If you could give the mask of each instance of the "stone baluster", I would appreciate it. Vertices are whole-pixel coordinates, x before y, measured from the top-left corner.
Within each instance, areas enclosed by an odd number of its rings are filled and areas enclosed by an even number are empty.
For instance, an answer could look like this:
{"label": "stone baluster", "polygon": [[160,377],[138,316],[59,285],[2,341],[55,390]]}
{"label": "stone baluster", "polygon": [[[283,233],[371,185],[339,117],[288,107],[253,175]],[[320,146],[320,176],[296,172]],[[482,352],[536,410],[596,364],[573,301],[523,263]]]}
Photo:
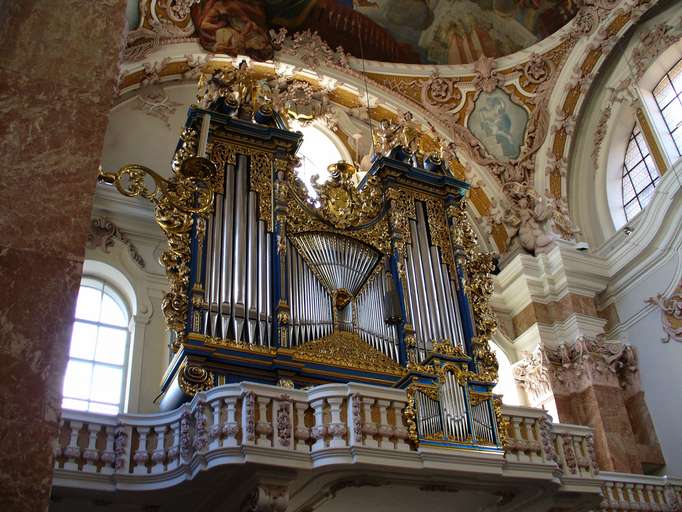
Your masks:
{"label": "stone baluster", "polygon": [[510,445],[513,449],[513,451],[517,461],[526,461],[528,457],[525,452],[524,449],[523,435],[521,433],[521,423],[524,419],[518,416],[514,416],[511,418],[512,432],[514,435],[513,439],[510,440]]}
{"label": "stone baluster", "polygon": [[102,467],[101,465],[100,473],[109,475],[114,473],[116,457],[114,449],[114,440],[115,442],[114,428],[110,426],[105,426],[105,447],[101,455]]}
{"label": "stone baluster", "polygon": [[221,408],[222,401],[218,399],[211,402],[209,405],[212,411],[212,423],[209,432],[209,449],[215,449],[220,447],[221,445],[222,430],[223,426],[221,421],[222,407]]}
{"label": "stone baluster", "polygon": [[242,423],[244,431],[242,438],[242,445],[254,445],[256,440],[255,397],[254,392],[248,392],[243,395],[242,408]]}
{"label": "stone baluster", "polygon": [[671,510],[676,511],[682,511],[682,486],[676,486],[666,483],[663,487],[663,495],[665,502],[666,506]]}
{"label": "stone baluster", "polygon": [[192,445],[196,453],[204,453],[207,451],[209,444],[209,435],[208,420],[205,412],[206,404],[204,401],[200,401],[197,405],[194,414],[194,437]]}
{"label": "stone baluster", "polygon": [[564,448],[561,434],[553,434],[552,436],[553,438],[555,451],[557,455],[558,460],[558,464],[563,473],[567,473],[568,469],[566,465],[566,460],[564,452]]}
{"label": "stone baluster", "polygon": [[379,410],[379,424],[378,428],[379,442],[379,448],[393,448],[392,443],[390,438],[393,430],[388,421],[388,408],[391,402],[387,400],[377,400],[377,406]]}
{"label": "stone baluster", "polygon": [[327,432],[327,428],[324,422],[324,411],[325,399],[321,398],[312,402],[311,405],[314,411],[315,424],[312,428],[311,435],[314,442],[312,449],[314,451],[325,447],[325,436]]}
{"label": "stone baluster", "polygon": [[116,427],[114,435],[115,470],[116,473],[124,474],[128,473],[131,461],[132,426],[119,423]]}
{"label": "stone baluster", "polygon": [[516,416],[510,418],[511,420],[513,437],[510,441],[510,445],[515,456],[517,461],[527,461],[528,457],[524,450],[524,445],[525,445],[521,431],[521,424],[524,418]]}
{"label": "stone baluster", "polygon": [[83,457],[84,461],[83,470],[84,472],[97,473],[97,463],[99,459],[99,452],[97,449],[97,438],[102,426],[98,424],[89,423],[87,424],[88,436],[88,446],[83,452]]}
{"label": "stone baluster", "polygon": [[179,420],[174,422],[170,426],[171,444],[168,450],[167,459],[167,468],[169,471],[178,467],[180,463],[180,436],[181,424]]}
{"label": "stone baluster", "polygon": [[268,397],[257,396],[258,412],[258,420],[256,426],[256,432],[258,436],[256,443],[257,446],[266,446],[268,447],[272,445],[271,436],[273,432],[273,428],[271,423],[267,417],[268,407],[272,400]]}
{"label": "stone baluster", "polygon": [[614,508],[616,507],[621,510],[629,510],[629,504],[626,492],[624,488],[624,484],[621,482],[616,482],[614,488],[616,496],[616,504]]}
{"label": "stone baluster", "polygon": [[347,407],[348,429],[349,434],[348,437],[350,446],[362,446],[363,442],[362,422],[361,413],[361,397],[356,394],[352,394],[348,400]]}
{"label": "stone baluster", "polygon": [[656,501],[652,485],[644,485],[642,490],[644,498],[644,502],[649,505],[653,511],[656,504]]}
{"label": "stone baluster", "polygon": [[375,437],[378,431],[378,427],[372,418],[372,407],[375,402],[375,398],[366,397],[362,397],[363,415],[362,431],[364,435],[364,446],[372,448],[376,448],[380,445]]}
{"label": "stone baluster", "polygon": [[64,450],[65,463],[64,464],[64,469],[74,471],[78,471],[81,454],[81,449],[79,445],[79,435],[84,423],[70,420],[69,425],[70,432],[69,437],[69,441]]}
{"label": "stone baluster", "polygon": [[537,461],[540,455],[538,452],[539,448],[539,444],[536,439],[534,426],[535,422],[535,418],[525,418],[523,423],[525,432],[527,455],[529,460],[533,462]]}
{"label": "stone baluster", "polygon": [[235,447],[238,445],[237,438],[240,428],[236,418],[236,413],[237,397],[229,397],[224,399],[224,403],[226,407],[226,420],[222,427],[222,434],[224,435],[223,446],[228,447]]}
{"label": "stone baluster", "polygon": [[151,459],[153,464],[151,470],[151,474],[159,474],[164,472],[164,464],[166,461],[166,449],[165,445],[166,441],[166,435],[167,425],[163,425],[161,426],[155,426],[153,429],[156,435],[156,446],[152,454]]}
{"label": "stone baluster", "polygon": [[614,502],[614,495],[613,484],[610,482],[605,482],[602,486],[602,490],[603,498],[600,507],[602,510],[611,508]]}
{"label": "stone baluster", "polygon": [[331,418],[328,430],[332,437],[330,441],[330,447],[333,448],[346,447],[346,442],[343,437],[347,432],[346,426],[341,419],[341,408],[344,398],[342,397],[330,397],[326,399],[330,407],[330,414]]}
{"label": "stone baluster", "polygon": [[663,490],[665,490],[660,486],[655,486],[653,490],[654,492],[655,497],[655,501],[657,504],[660,510],[665,510],[666,501],[665,498]]}
{"label": "stone baluster", "polygon": [[310,429],[305,424],[305,413],[309,406],[307,402],[296,402],[294,406],[296,410],[296,418],[295,423],[294,436],[296,443],[296,450],[301,451],[308,452],[309,448],[307,443],[311,436]]}
{"label": "stone baluster", "polygon": [[391,407],[393,414],[393,438],[395,442],[395,448],[398,450],[410,450],[409,444],[405,441],[408,439],[408,432],[403,422],[402,412],[406,405],[406,402],[396,401],[391,402]]}
{"label": "stone baluster", "polygon": [[644,485],[642,484],[635,484],[634,486],[633,493],[635,497],[635,501],[641,505],[646,504],[646,498],[644,492]]}
{"label": "stone baluster", "polygon": [[137,427],[136,430],[139,436],[139,441],[138,448],[133,457],[134,464],[133,469],[133,474],[147,474],[147,463],[149,458],[149,454],[147,448],[147,440],[150,429],[149,427]]}
{"label": "stone baluster", "polygon": [[276,448],[289,449],[294,449],[293,434],[293,413],[291,400],[273,400],[272,409],[273,446]]}
{"label": "stone baluster", "polygon": [[624,483],[623,490],[624,498],[626,502],[628,507],[633,508],[634,504],[638,503],[634,485],[630,483]]}

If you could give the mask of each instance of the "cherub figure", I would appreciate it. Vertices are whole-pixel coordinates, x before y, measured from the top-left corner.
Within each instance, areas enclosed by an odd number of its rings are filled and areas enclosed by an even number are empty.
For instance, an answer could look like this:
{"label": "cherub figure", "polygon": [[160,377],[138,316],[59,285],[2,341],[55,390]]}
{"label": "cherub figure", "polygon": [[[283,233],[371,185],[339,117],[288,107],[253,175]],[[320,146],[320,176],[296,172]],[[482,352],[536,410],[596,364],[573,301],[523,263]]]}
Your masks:
{"label": "cherub figure", "polygon": [[378,129],[372,133],[375,151],[377,155],[387,156],[398,143],[397,138],[398,131],[401,127],[396,125],[387,119],[382,119],[379,123]]}

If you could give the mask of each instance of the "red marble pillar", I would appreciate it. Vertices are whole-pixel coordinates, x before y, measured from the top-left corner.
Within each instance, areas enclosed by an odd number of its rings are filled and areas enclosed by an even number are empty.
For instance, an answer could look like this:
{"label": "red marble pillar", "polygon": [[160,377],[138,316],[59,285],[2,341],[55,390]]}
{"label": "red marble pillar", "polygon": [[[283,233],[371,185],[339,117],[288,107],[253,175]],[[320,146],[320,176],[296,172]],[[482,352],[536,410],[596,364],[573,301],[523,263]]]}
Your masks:
{"label": "red marble pillar", "polygon": [[2,281],[0,288],[0,366],[0,511],[35,511],[47,510],[52,476],[53,450],[61,408],[61,389],[95,183],[108,115],[114,97],[125,24],[125,0],[25,0],[2,3],[0,18],[0,162],[0,274]]}
{"label": "red marble pillar", "polygon": [[633,348],[620,342],[597,339],[580,338],[571,346],[563,345],[557,350],[544,350],[544,357],[549,370],[548,375],[560,420],[564,422],[588,425],[594,428],[594,442],[598,465],[601,470],[631,473],[660,470],[665,464],[657,437],[639,383],[637,356]]}

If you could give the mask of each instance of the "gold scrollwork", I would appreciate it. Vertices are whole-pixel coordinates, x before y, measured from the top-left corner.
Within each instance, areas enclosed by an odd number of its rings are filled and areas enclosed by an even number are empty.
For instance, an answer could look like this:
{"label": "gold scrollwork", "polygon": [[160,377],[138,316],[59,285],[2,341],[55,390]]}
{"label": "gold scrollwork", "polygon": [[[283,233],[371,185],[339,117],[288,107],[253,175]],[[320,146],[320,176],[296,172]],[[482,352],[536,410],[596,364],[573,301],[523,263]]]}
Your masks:
{"label": "gold scrollwork", "polygon": [[374,349],[353,333],[341,331],[337,331],[324,338],[306,343],[294,351],[293,357],[297,360],[316,362],[357,369],[383,372],[395,375],[403,375],[406,370],[382,353]]}
{"label": "gold scrollwork", "polygon": [[493,396],[493,406],[496,419],[499,442],[502,447],[506,450],[509,444],[509,430],[510,422],[509,417],[502,414],[502,401],[500,396]]}
{"label": "gold scrollwork", "polygon": [[356,227],[369,222],[379,214],[383,203],[382,198],[382,192],[375,177],[370,177],[361,191],[353,179],[358,169],[352,164],[340,162],[329,166],[330,179],[322,184],[317,183],[317,176],[313,176],[312,182],[313,188],[318,192],[321,215],[336,228],[343,229],[350,227]]}
{"label": "gold scrollwork", "polygon": [[377,249],[384,254],[390,254],[390,244],[388,220],[385,216],[370,224],[356,229],[338,229],[328,224],[309,207],[304,205],[289,181],[286,215],[287,232],[292,235],[306,232],[317,231],[333,233],[358,240]]}
{"label": "gold scrollwork", "polygon": [[214,380],[212,375],[209,371],[202,367],[191,363],[185,362],[181,367],[178,373],[178,384],[181,390],[186,394],[190,396],[193,396],[202,391],[206,391],[210,389],[214,386]]}
{"label": "gold scrollwork", "polygon": [[[114,173],[100,171],[98,181],[114,185],[120,193],[129,197],[141,196],[155,204],[155,219],[168,238],[168,248],[161,257],[169,281],[170,289],[162,301],[162,309],[169,329],[177,334],[172,349],[177,350],[182,340],[189,306],[189,288],[191,252],[191,232],[196,219],[207,216],[213,206],[216,171],[214,164],[205,158],[196,157],[197,134],[195,130],[187,128],[182,132],[183,144],[176,152],[172,165],[174,173],[170,179],[165,179],[147,167],[134,164],[124,166]],[[146,187],[145,176],[150,176],[154,184],[153,188]]]}
{"label": "gold scrollwork", "polygon": [[469,357],[459,345],[453,345],[449,340],[445,339],[439,342],[434,342],[432,345],[432,353],[447,355],[455,357],[464,358],[470,359]]}

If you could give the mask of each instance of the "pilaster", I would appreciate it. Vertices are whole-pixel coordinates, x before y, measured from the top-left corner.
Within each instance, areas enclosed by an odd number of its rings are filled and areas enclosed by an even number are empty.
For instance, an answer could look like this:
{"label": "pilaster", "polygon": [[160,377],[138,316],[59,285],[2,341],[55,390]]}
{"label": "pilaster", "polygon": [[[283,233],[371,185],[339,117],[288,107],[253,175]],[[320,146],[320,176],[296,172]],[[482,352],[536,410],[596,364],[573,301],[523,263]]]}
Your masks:
{"label": "pilaster", "polygon": [[608,262],[605,258],[578,251],[574,244],[559,242],[549,253],[537,256],[519,255],[512,259],[496,278],[496,293],[492,301],[496,311],[503,319],[518,354],[523,354],[522,359],[513,365],[514,377],[525,392],[531,406],[545,408],[556,414],[561,422],[589,425],[595,429],[595,445],[600,468],[609,471],[642,473],[645,468],[656,468],[665,464],[639,383],[637,356],[633,348],[616,340],[605,340],[603,333],[607,320],[598,313],[595,300],[598,294],[606,289],[610,278]]}

